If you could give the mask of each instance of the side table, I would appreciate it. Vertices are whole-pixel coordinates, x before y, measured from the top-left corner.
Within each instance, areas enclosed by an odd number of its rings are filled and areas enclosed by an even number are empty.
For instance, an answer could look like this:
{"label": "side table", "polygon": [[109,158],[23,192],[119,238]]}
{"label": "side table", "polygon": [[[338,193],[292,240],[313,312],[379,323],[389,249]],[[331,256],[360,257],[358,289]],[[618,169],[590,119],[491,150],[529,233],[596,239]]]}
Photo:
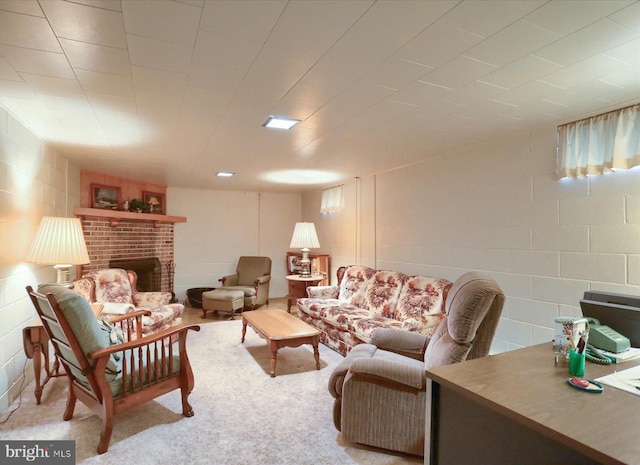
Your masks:
{"label": "side table", "polygon": [[291,304],[294,299],[303,298],[307,296],[306,289],[310,286],[315,286],[326,277],[322,275],[316,275],[304,276],[295,274],[286,276],[289,284],[288,286],[287,305],[287,312],[290,313]]}
{"label": "side table", "polygon": [[[38,405],[41,403],[41,398],[44,385],[48,382],[51,377],[59,376],[59,363],[56,358],[52,372],[49,368],[49,338],[40,319],[36,318],[29,323],[23,330],[23,341],[24,351],[28,359],[33,359],[33,365],[36,385],[35,390],[36,401]],[[41,384],[41,357],[44,356],[46,377]]]}

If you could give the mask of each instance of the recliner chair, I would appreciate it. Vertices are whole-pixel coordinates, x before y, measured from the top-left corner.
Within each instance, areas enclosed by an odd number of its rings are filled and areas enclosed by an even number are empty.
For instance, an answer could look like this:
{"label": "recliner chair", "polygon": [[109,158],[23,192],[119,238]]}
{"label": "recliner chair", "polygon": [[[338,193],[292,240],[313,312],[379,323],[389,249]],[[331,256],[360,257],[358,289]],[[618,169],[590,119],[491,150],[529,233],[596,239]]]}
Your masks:
{"label": "recliner chair", "polygon": [[219,289],[226,290],[242,290],[244,293],[244,308],[249,309],[254,309],[259,306],[269,302],[269,285],[271,277],[271,266],[272,262],[269,257],[253,256],[241,256],[236,267],[236,273],[222,277],[219,281],[223,284]]}
{"label": "recliner chair", "polygon": [[445,305],[446,317],[431,337],[398,329],[378,329],[374,333],[370,344],[362,344],[355,346],[333,372],[330,378],[328,388],[334,398],[333,419],[344,440],[416,455],[424,455],[426,406],[426,369],[486,356],[490,348],[506,297],[495,281],[483,273],[469,272],[458,278],[449,291]]}

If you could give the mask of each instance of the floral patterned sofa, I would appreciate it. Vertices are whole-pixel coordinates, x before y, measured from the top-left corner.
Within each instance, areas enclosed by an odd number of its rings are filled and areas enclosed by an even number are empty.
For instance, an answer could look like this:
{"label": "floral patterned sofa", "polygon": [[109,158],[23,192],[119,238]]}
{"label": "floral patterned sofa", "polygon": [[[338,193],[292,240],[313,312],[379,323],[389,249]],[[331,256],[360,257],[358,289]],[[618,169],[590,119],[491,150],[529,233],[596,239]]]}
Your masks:
{"label": "floral patterned sofa", "polygon": [[148,310],[150,315],[142,317],[142,335],[153,333],[181,323],[181,317],[184,311],[184,305],[179,303],[170,303],[172,296],[172,292],[141,292],[136,290],[137,276],[134,271],[114,268],[93,271],[74,281],[72,290],[81,295],[91,304],[100,304],[93,309],[99,308],[99,318],[125,314],[138,310]]}
{"label": "floral patterned sofa", "polygon": [[345,356],[357,344],[370,342],[373,332],[378,328],[394,328],[421,333],[431,336],[445,317],[444,311],[447,294],[453,283],[445,279],[425,276],[409,276],[397,271],[376,270],[363,266],[352,265],[338,270],[339,286],[317,286],[307,288],[308,298],[297,299],[298,317],[302,320],[322,331],[320,339],[325,345]]}

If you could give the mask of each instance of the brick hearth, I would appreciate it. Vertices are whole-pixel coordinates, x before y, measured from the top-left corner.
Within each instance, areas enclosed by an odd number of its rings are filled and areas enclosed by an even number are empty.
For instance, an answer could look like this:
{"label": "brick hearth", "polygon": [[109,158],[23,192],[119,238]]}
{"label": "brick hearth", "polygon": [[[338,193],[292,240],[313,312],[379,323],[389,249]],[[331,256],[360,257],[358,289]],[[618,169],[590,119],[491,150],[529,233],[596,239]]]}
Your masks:
{"label": "brick hearth", "polygon": [[119,220],[119,225],[111,226],[109,219],[91,218],[81,218],[90,260],[90,264],[81,266],[81,273],[100,269],[109,268],[109,260],[122,260],[143,259],[157,257],[161,264],[161,290],[168,291],[172,288],[167,271],[167,263],[173,263],[174,257],[174,225],[170,223],[159,223]]}

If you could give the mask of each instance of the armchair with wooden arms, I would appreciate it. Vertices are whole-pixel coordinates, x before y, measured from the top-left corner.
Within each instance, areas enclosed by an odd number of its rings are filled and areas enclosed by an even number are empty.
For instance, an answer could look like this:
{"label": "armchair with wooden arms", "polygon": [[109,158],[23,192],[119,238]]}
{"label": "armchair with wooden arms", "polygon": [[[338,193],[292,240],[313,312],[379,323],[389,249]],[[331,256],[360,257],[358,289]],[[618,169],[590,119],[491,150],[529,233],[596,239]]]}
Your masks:
{"label": "armchair with wooden arms", "polygon": [[445,305],[446,317],[431,337],[398,329],[378,329],[374,333],[370,344],[361,344],[354,347],[331,375],[328,388],[334,398],[333,417],[335,426],[341,433],[344,440],[416,455],[424,455],[425,435],[427,369],[440,366],[486,356],[489,352],[505,300],[505,296],[495,281],[483,273],[469,272],[458,278],[449,291]]}
{"label": "armchair with wooden arms", "polygon": [[259,306],[269,302],[269,287],[271,276],[271,266],[272,262],[269,257],[253,256],[240,256],[235,273],[223,277],[219,280],[223,286],[217,289],[228,290],[242,290],[244,293],[244,307],[248,309],[254,309]]}
{"label": "armchair with wooden arms", "polygon": [[[68,398],[63,418],[66,422],[73,417],[76,400],[80,400],[96,414],[102,418],[102,427],[97,450],[100,455],[107,451],[113,428],[115,415],[179,388],[182,399],[182,414],[187,417],[193,416],[194,412],[187,399],[194,386],[194,378],[186,349],[187,332],[191,329],[198,331],[200,327],[196,325],[179,325],[145,337],[141,333],[141,319],[146,310],[138,311],[119,316],[110,315],[109,322],[99,323],[86,299],[79,294],[61,286],[48,284],[40,286],[37,293],[30,285],[26,288],[54,348],[56,356],[68,376]],[[137,327],[138,332],[136,340],[123,340],[117,325],[133,318],[138,319]]]}

